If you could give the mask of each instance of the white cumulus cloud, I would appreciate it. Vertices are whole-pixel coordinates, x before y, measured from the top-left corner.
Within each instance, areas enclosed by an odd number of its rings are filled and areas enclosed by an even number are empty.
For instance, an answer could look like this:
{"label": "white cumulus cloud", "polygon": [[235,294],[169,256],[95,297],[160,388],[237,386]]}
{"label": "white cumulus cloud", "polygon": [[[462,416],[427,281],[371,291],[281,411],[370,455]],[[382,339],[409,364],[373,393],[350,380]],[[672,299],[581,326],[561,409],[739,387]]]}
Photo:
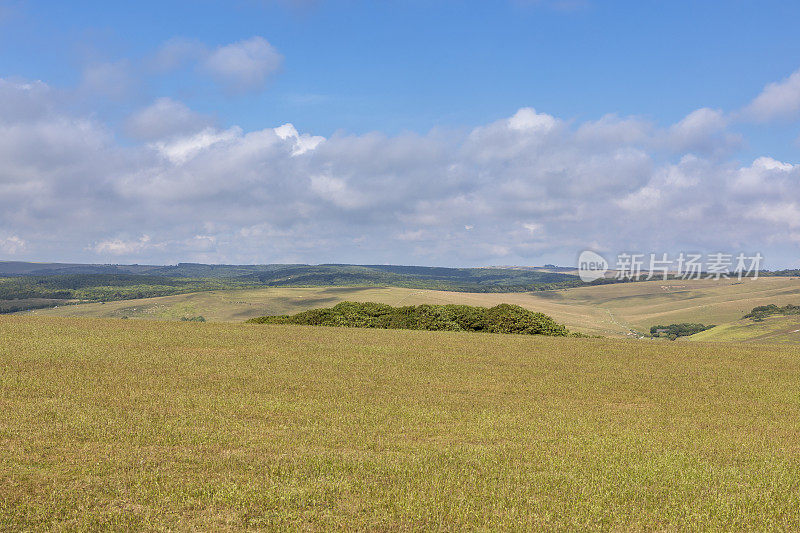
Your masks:
{"label": "white cumulus cloud", "polygon": [[93,249],[97,254],[102,255],[128,256],[140,253],[151,247],[158,246],[151,243],[151,238],[147,235],[143,235],[139,238],[134,240],[126,240],[117,238],[102,241],[96,244]]}
{"label": "white cumulus cloud", "polygon": [[159,141],[152,145],[165,157],[174,163],[179,164],[184,162],[212,146],[219,143],[232,141],[241,134],[240,128],[233,128],[221,131],[208,127],[197,133],[164,141]]}
{"label": "white cumulus cloud", "polygon": [[262,88],[270,76],[278,70],[282,63],[283,57],[266,39],[257,36],[249,39],[222,46],[210,52],[203,62],[202,68],[223,86],[232,91],[241,92],[255,90]]}
{"label": "white cumulus cloud", "polygon": [[764,122],[777,119],[788,119],[795,118],[800,112],[800,69],[781,81],[768,84],[763,90],[744,110],[744,115],[756,121]]}

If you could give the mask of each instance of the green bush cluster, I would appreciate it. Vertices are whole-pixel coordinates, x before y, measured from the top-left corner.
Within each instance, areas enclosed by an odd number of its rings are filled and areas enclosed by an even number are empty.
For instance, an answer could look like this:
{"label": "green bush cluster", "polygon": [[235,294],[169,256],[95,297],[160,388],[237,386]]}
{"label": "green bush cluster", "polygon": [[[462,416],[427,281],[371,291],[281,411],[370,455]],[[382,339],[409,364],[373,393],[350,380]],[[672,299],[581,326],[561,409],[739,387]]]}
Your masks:
{"label": "green bush cluster", "polygon": [[706,325],[699,323],[678,323],[680,324],[660,325],[652,326],[650,330],[651,335],[656,336],[664,336],[674,340],[678,337],[683,336],[689,336],[715,327],[715,325]]}
{"label": "green bush cluster", "polygon": [[424,305],[397,307],[371,302],[363,303],[346,301],[329,308],[308,310],[295,315],[267,316],[250,319],[249,323],[270,324],[288,324],[389,329],[435,330],[458,331],[477,331],[495,333],[532,334],[555,336],[565,336],[569,334],[568,329],[543,313],[533,312],[516,305],[502,304],[490,308],[460,305]]}
{"label": "green bush cluster", "polygon": [[800,306],[796,306],[788,303],[786,306],[780,307],[774,304],[770,304],[763,306],[758,306],[752,309],[750,313],[746,314],[743,318],[749,318],[755,321],[762,321],[764,318],[775,315],[793,315],[800,314]]}

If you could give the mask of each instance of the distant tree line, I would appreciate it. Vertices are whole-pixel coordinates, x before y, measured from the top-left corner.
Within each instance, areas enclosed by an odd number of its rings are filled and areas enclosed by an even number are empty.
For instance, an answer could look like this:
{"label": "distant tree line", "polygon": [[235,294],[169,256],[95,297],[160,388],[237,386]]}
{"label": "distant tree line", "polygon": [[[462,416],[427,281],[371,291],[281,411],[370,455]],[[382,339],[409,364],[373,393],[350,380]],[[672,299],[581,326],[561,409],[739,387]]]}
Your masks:
{"label": "distant tree line", "polygon": [[154,297],[210,290],[253,287],[255,284],[219,279],[203,279],[171,278],[160,276],[105,274],[71,274],[69,275],[21,276],[0,278],[0,313],[11,312],[62,305],[74,301],[107,301]]}
{"label": "distant tree line", "polygon": [[497,333],[562,336],[584,336],[577,334],[571,334],[564,325],[559,324],[546,314],[531,311],[516,305],[501,304],[491,308],[461,305],[424,305],[397,307],[371,302],[363,303],[347,301],[330,308],[308,310],[294,315],[265,316],[247,320],[251,323],[264,324],[290,324],[323,326],[440,331],[469,331]]}
{"label": "distant tree line", "polygon": [[63,300],[46,299],[36,298],[32,298],[30,299],[20,299],[0,300],[0,314],[7,313],[11,313],[29,310],[47,308],[53,307],[62,304]]}
{"label": "distant tree line", "polygon": [[800,269],[784,269],[786,270],[772,271],[764,271],[759,274],[762,276],[767,276],[790,277],[800,277]]}
{"label": "distant tree line", "polygon": [[224,288],[234,288],[253,285],[224,280],[208,279],[170,278],[161,276],[97,274],[74,274],[76,275],[20,276],[0,279],[0,300],[35,298],[95,300],[117,300],[159,296]]}

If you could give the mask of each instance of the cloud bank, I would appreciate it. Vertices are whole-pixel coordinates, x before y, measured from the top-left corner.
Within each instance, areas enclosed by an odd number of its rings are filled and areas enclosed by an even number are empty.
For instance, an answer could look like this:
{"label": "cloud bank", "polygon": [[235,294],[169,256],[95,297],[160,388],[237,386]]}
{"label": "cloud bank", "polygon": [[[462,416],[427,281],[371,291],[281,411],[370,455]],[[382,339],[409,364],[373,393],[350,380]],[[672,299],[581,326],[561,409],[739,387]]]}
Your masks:
{"label": "cloud bank", "polygon": [[[610,115],[580,124],[530,108],[519,109],[512,116],[466,130],[387,136],[383,134],[316,136],[285,124],[248,132],[238,127],[221,128],[174,99],[160,98],[131,115],[122,128],[139,143],[120,143],[110,125],[69,110],[46,83],[0,80],[0,258],[106,262],[343,262],[457,265],[572,263],[579,252],[588,247],[602,252],[761,251],[773,265],[793,266],[800,244],[800,166],[765,156],[740,163],[732,155],[743,140],[730,129],[731,119],[719,110],[699,108],[669,127],[660,127],[642,118]],[[240,77],[233,66],[223,73],[240,84],[262,83],[276,63],[260,42],[221,48],[212,54],[230,54],[255,74]],[[750,107],[761,107],[763,93]]]}

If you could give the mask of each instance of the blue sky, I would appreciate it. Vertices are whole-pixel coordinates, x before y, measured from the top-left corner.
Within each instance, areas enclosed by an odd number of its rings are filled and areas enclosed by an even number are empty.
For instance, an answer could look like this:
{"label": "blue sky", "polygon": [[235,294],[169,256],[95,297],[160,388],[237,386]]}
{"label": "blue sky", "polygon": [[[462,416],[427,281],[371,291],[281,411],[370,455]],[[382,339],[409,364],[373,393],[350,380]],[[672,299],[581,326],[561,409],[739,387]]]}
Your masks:
{"label": "blue sky", "polygon": [[789,2],[577,2],[393,1],[303,2],[241,1],[227,2],[10,2],[0,42],[0,71],[61,86],[76,85],[86,63],[124,60],[143,61],[171,38],[182,37],[217,46],[261,34],[286,57],[282,68],[263,92],[232,96],[215,93],[180,74],[158,77],[137,96],[142,103],[155,96],[175,96],[201,112],[218,114],[222,123],[257,129],[266,124],[292,122],[299,129],[326,136],[341,128],[357,134],[377,130],[393,134],[407,129],[422,133],[436,126],[469,127],[511,114],[521,107],[532,106],[557,116],[585,120],[611,113],[646,116],[668,125],[698,107],[734,109],[745,105],[766,83],[786,76],[797,68],[800,48],[795,22],[800,19],[800,4]]}
{"label": "blue sky", "polygon": [[[791,75],[800,68],[799,4],[792,2],[603,2],[588,0],[408,1],[58,2],[0,0],[0,75],[10,107],[23,98],[36,112],[5,117],[20,138],[23,124],[55,147],[34,179],[30,168],[9,159],[0,183],[30,185],[7,189],[6,202],[26,205],[0,218],[0,243],[7,241],[4,258],[100,261],[330,261],[467,264],[567,262],[586,246],[612,253],[637,247],[668,251],[766,248],[776,265],[795,265],[798,257],[800,198],[790,192],[796,183],[800,130]],[[564,209],[590,210],[582,194],[587,182],[601,181],[610,198],[595,207],[630,229],[643,214],[618,209],[657,196],[669,224],[647,224],[640,236],[628,229],[603,232],[564,219]],[[271,141],[259,146],[260,159],[236,159],[249,135],[289,123],[297,133],[287,140],[322,137],[307,154],[289,146],[290,161],[270,152]],[[73,147],[82,169],[57,159],[58,143],[44,122],[83,124],[87,145]],[[496,125],[530,108],[534,116],[555,118],[537,137],[511,138]],[[57,199],[61,190],[84,190],[75,199],[84,216],[42,214],[43,190]],[[462,155],[480,136],[495,152],[476,161]],[[715,202],[750,210],[749,227],[727,231],[730,220],[746,218]],[[584,133],[599,123],[616,140],[586,142]],[[231,165],[200,177],[198,156]],[[264,213],[241,197],[250,187],[263,191]],[[178,157],[173,149],[189,139],[204,146]],[[713,232],[687,237],[682,224],[708,226]],[[439,188],[427,186],[444,170],[458,175]],[[179,185],[207,195],[154,194]],[[227,192],[218,189],[233,175],[249,174]],[[551,182],[555,173],[575,186],[559,191]],[[698,173],[674,185],[670,172]],[[193,213],[176,222],[162,211]],[[129,210],[144,218],[107,219]],[[746,178],[757,167],[777,175]],[[754,105],[769,83],[780,85]],[[0,154],[19,158],[19,145]],[[100,153],[94,166],[80,158]],[[745,193],[745,182],[765,195]],[[245,210],[251,218],[250,226],[237,216]],[[760,157],[777,162],[752,167]],[[397,190],[402,206],[388,203]],[[684,187],[686,197],[666,198]],[[317,190],[315,199],[303,197],[305,190]],[[681,121],[704,109],[681,128]]]}

